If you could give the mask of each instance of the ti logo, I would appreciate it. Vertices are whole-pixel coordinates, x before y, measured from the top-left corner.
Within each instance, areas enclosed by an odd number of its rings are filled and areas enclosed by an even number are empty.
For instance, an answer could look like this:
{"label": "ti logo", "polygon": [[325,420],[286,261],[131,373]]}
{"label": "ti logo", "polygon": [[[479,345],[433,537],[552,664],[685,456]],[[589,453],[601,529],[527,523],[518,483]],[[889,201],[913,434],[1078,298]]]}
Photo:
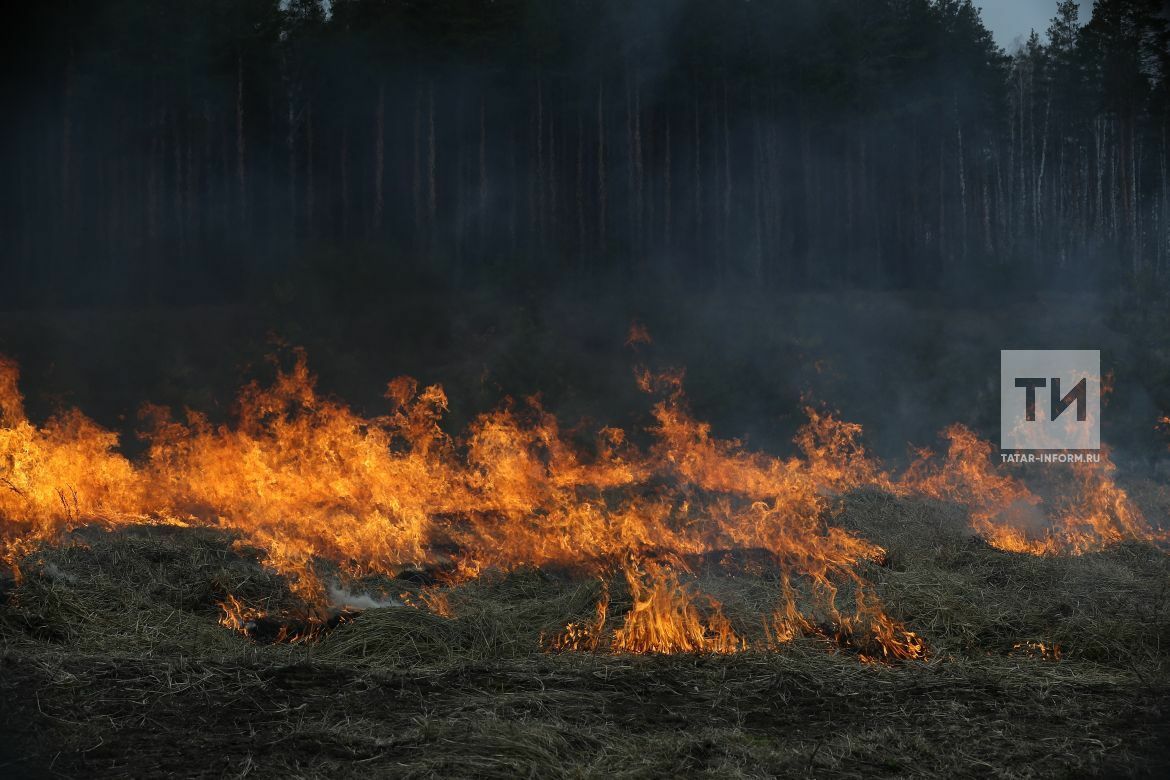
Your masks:
{"label": "ti logo", "polygon": [[1001,450],[1096,450],[1100,448],[1100,352],[1096,350],[1002,350],[1001,355]]}

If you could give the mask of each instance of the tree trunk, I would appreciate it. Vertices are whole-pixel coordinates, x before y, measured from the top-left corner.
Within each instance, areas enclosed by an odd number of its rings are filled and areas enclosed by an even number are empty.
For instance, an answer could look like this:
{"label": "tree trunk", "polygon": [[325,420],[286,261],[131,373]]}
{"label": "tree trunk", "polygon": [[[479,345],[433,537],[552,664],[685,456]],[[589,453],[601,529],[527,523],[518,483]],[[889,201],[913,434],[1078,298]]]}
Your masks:
{"label": "tree trunk", "polygon": [[633,139],[635,186],[635,201],[634,222],[636,246],[640,249],[644,249],[643,229],[644,216],[644,173],[640,89],[640,81],[637,73],[635,73],[634,96],[634,116]]}
{"label": "tree trunk", "polygon": [[350,238],[350,220],[351,216],[350,201],[349,174],[348,121],[343,120],[340,154],[340,179],[342,212],[341,217],[342,233],[345,238]]}
{"label": "tree trunk", "polygon": [[606,234],[607,198],[605,161],[605,128],[603,103],[604,105],[604,91],[603,82],[599,82],[598,91],[597,114],[598,141],[597,158],[598,208],[598,242],[599,250],[602,255],[606,254],[607,248]]}
{"label": "tree trunk", "polygon": [[486,99],[481,94],[479,117],[479,155],[478,164],[479,172],[478,207],[478,218],[479,252],[484,252],[486,248],[487,218],[488,184],[486,130]]}
{"label": "tree trunk", "polygon": [[536,187],[535,212],[537,246],[543,248],[545,237],[546,178],[544,152],[544,121],[543,88],[542,79],[538,74],[536,84],[536,125],[535,129],[536,139]]}
{"label": "tree trunk", "polygon": [[421,244],[423,235],[422,225],[423,219],[421,150],[422,144],[422,89],[420,84],[416,89],[416,94],[413,131],[412,186],[414,217],[414,228],[416,247]]}
{"label": "tree trunk", "polygon": [[437,220],[437,149],[435,125],[434,94],[433,82],[429,82],[428,87],[428,223],[431,234],[432,246]]}
{"label": "tree trunk", "polygon": [[246,227],[248,223],[247,210],[247,187],[245,157],[245,138],[244,123],[245,119],[244,98],[244,86],[242,60],[242,54],[237,53],[237,60],[236,125],[236,167],[238,187],[239,207],[239,216],[241,225]]}
{"label": "tree trunk", "polygon": [[314,139],[313,106],[310,98],[306,105],[306,160],[305,219],[311,235],[315,233],[314,226],[315,196],[316,192],[314,177]]}
{"label": "tree trunk", "polygon": [[669,114],[666,119],[664,144],[663,221],[663,245],[666,250],[670,250],[672,242],[671,238],[672,224],[672,170],[671,147],[671,124]]}
{"label": "tree trunk", "polygon": [[286,185],[288,198],[288,213],[286,222],[289,236],[295,236],[297,229],[297,211],[298,193],[296,163],[297,119],[295,113],[295,99],[290,82],[286,92],[287,106],[287,133],[286,137],[287,159]]}
{"label": "tree trunk", "polygon": [[376,113],[374,147],[374,208],[372,225],[374,233],[380,233],[382,228],[382,218],[384,206],[384,194],[383,190],[384,180],[385,105],[385,86],[383,82],[379,87]]}
{"label": "tree trunk", "polygon": [[584,109],[578,109],[576,167],[576,177],[575,206],[577,229],[577,258],[579,266],[583,264],[586,241],[586,235],[584,211],[585,192],[584,177]]}
{"label": "tree trunk", "polygon": [[61,209],[63,224],[69,225],[71,216],[71,198],[73,161],[72,156],[72,147],[73,115],[72,111],[73,79],[73,55],[71,47],[65,66],[62,105],[62,121],[60,167],[61,197]]}

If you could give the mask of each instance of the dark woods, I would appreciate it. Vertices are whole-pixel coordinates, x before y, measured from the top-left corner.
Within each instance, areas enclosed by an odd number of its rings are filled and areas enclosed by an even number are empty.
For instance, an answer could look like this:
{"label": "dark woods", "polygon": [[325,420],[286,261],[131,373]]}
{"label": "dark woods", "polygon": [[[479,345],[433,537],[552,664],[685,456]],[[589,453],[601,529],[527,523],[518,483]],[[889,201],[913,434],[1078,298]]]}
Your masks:
{"label": "dark woods", "polygon": [[222,300],[271,291],[304,267],[379,284],[410,279],[443,286],[623,275],[706,285],[743,282],[784,289],[835,286],[936,288],[1000,284],[1085,287],[1113,283],[1163,284],[1170,266],[1170,181],[1167,174],[1167,22],[1155,0],[1099,0],[1086,26],[1077,25],[1075,2],[1060,2],[1051,28],[1011,57],[997,48],[968,0],[787,0],[781,1],[629,0],[292,0],[56,0],[32,5],[7,27],[10,85],[0,156],[5,300],[18,305],[39,302]]}

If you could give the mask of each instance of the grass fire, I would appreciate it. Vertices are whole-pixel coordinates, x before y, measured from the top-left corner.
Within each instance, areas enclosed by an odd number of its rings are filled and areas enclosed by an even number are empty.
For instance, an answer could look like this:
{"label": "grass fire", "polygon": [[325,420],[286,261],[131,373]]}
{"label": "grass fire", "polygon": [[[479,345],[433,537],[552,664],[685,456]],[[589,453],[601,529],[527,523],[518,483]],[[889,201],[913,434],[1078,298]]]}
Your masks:
{"label": "grass fire", "polygon": [[[682,370],[632,372],[651,410],[645,430],[569,430],[535,398],[502,402],[457,433],[443,428],[449,399],[442,388],[401,376],[385,385],[382,414],[366,417],[318,390],[304,351],[277,358],[271,383],[251,382],[239,392],[231,419],[218,425],[191,409],[179,420],[161,406],[145,405],[138,418],[145,449],[133,458],[120,452],[118,436],[70,408],[38,424],[27,419],[16,363],[0,362],[0,514],[9,584],[3,624],[10,672],[52,686],[55,664],[83,657],[172,657],[184,664],[277,664],[314,678],[345,673],[372,685],[385,674],[446,675],[482,663],[506,676],[545,668],[571,689],[593,674],[655,675],[653,657],[676,660],[683,675],[797,673],[877,693],[911,685],[963,690],[981,673],[1021,686],[1057,686],[1057,700],[1035,708],[1070,707],[1074,718],[1101,717],[1078,710],[1082,686],[1137,663],[1157,675],[1170,622],[1163,608],[1170,567],[1166,538],[1116,481],[1109,456],[1030,480],[991,458],[993,446],[959,424],[944,429],[940,454],[917,449],[898,473],[867,452],[862,428],[810,403],[786,458],[719,438],[689,410]],[[221,686],[228,666],[184,671],[187,686]],[[153,700],[174,684],[161,682],[143,697]],[[527,766],[520,755],[500,759],[506,767]]]}
{"label": "grass fire", "polygon": [[39,0],[5,9],[0,130],[0,777],[479,778],[1170,778],[1170,0]]}

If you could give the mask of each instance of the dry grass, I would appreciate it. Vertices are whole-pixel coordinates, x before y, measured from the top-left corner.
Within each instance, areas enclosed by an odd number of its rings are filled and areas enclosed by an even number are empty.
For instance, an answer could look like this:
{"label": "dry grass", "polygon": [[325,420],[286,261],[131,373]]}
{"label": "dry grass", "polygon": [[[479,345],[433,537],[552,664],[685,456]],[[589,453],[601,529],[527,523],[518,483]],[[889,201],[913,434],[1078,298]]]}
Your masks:
{"label": "dry grass", "polygon": [[[927,639],[933,652],[928,662],[873,666],[811,639],[796,641],[779,652],[715,656],[640,657],[540,652],[540,640],[572,620],[587,619],[601,591],[601,583],[531,570],[491,574],[445,592],[452,618],[405,606],[369,610],[313,643],[261,645],[219,626],[219,601],[228,593],[278,612],[296,606],[286,584],[215,532],[161,528],[85,533],[69,544],[32,555],[0,612],[0,652],[4,775],[518,777],[1012,776],[1161,775],[1170,767],[1170,557],[1145,545],[1127,545],[1079,558],[1040,559],[998,552],[966,534],[961,514],[952,507],[864,492],[843,500],[838,519],[889,549],[889,563],[866,571],[891,612]],[[746,626],[776,595],[769,577],[732,577],[714,567],[696,571],[699,587],[719,596],[732,623]],[[1042,660],[1012,647],[1030,641],[1061,645],[1061,660]],[[629,608],[628,597],[618,577],[609,583],[612,615]],[[380,582],[384,591],[419,594],[416,582]]]}

